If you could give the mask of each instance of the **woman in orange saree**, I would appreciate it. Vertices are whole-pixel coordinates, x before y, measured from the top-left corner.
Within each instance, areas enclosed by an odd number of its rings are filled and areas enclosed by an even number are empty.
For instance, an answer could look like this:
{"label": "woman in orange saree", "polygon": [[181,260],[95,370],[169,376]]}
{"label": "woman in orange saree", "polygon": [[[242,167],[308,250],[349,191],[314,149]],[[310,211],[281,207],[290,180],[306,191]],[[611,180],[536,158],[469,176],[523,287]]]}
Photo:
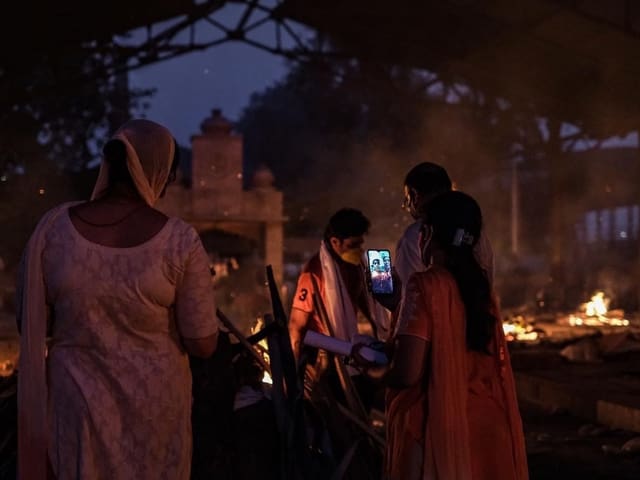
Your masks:
{"label": "woman in orange saree", "polygon": [[387,427],[386,478],[394,480],[526,480],[528,476],[524,439],[509,357],[489,281],[473,255],[473,248],[481,232],[482,219],[479,207],[471,197],[461,192],[448,192],[434,199],[427,208],[420,243],[427,271],[414,273],[406,285],[398,319],[392,363],[387,371],[369,369],[370,375],[383,377],[388,386],[386,401]]}

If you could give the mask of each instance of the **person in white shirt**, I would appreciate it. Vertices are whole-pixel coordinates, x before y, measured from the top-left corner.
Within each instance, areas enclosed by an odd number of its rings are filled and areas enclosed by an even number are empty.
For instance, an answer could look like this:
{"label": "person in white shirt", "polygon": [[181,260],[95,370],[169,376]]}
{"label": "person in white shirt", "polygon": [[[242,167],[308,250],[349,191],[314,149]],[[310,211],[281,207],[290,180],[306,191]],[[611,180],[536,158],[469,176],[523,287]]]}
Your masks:
{"label": "person in white shirt", "polygon": [[[432,199],[441,194],[452,190],[452,182],[447,172],[442,166],[429,162],[422,162],[411,169],[405,177],[404,186],[404,195],[403,208],[408,211],[416,221],[407,228],[396,246],[395,271],[400,280],[402,285],[406,285],[410,277],[414,272],[423,271],[427,268],[422,261],[419,246],[420,218],[421,214]],[[490,282],[493,283],[494,260],[492,246],[483,230],[474,251],[477,259],[481,266],[485,271]]]}

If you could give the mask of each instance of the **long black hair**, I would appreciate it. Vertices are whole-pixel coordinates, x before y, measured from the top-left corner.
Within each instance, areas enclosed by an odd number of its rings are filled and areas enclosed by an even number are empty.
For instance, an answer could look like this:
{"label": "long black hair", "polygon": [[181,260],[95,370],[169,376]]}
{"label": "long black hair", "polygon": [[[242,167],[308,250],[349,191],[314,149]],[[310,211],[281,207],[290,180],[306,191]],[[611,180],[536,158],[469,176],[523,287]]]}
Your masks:
{"label": "long black hair", "polygon": [[491,286],[486,272],[479,264],[474,253],[474,248],[478,241],[482,228],[482,216],[480,208],[475,200],[468,195],[458,191],[450,191],[437,196],[427,205],[423,220],[424,224],[432,228],[432,241],[436,241],[439,247],[445,254],[444,266],[454,277],[460,292],[466,313],[466,341],[468,349],[489,354],[488,348],[497,320],[496,316],[492,313],[492,295]]}

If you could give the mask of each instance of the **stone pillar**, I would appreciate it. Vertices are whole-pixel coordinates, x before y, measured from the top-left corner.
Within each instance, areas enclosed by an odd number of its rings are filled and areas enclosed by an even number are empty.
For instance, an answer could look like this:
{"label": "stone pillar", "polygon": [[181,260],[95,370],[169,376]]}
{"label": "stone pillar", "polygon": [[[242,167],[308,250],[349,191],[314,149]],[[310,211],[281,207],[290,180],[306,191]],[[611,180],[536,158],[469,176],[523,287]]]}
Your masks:
{"label": "stone pillar", "polygon": [[282,222],[270,222],[265,224],[264,233],[264,242],[265,261],[266,265],[272,265],[275,278],[279,285],[282,285],[283,275],[283,226]]}
{"label": "stone pillar", "polygon": [[204,120],[201,126],[202,134],[192,136],[192,173],[193,211],[196,216],[211,217],[233,217],[239,215],[242,202],[242,137],[234,133],[230,122],[224,118],[219,110],[214,109],[211,117]]}
{"label": "stone pillar", "polygon": [[283,278],[283,220],[283,197],[282,192],[277,191],[274,186],[274,177],[272,173],[266,166],[262,165],[256,171],[252,179],[252,188],[247,194],[247,200],[245,204],[246,210],[263,219],[264,260],[266,265],[272,265],[276,281],[281,285]]}

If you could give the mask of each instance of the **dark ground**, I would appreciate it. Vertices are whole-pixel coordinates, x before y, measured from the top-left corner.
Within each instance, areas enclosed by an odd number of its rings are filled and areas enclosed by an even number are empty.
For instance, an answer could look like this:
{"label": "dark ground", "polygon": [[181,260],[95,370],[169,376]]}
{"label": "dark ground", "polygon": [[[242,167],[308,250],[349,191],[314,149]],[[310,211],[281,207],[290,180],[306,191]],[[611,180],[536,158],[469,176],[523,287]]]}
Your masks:
{"label": "dark ground", "polygon": [[[609,445],[619,448],[630,439],[640,436],[634,433],[608,429],[587,433],[589,423],[575,417],[560,413],[548,413],[532,406],[522,405],[522,412],[527,440],[530,475],[530,480],[633,480],[640,480],[640,450],[634,454],[622,455],[608,454],[603,451],[602,445]],[[7,424],[12,422],[7,418],[3,418],[3,454],[0,463],[0,478],[15,478],[15,473],[12,474],[15,449],[15,437],[11,438]],[[15,404],[5,397],[4,410],[5,417],[15,418]]]}
{"label": "dark ground", "polygon": [[621,454],[605,453],[603,445],[619,448],[627,441],[640,435],[630,432],[600,428],[599,431],[589,427],[589,422],[561,413],[550,413],[529,405],[521,405],[522,413],[526,435],[530,476],[530,480],[568,480],[572,479],[589,480],[640,480],[640,449],[633,454]]}
{"label": "dark ground", "polygon": [[[588,427],[593,422],[560,412],[553,413],[524,403],[521,407],[526,436],[531,480],[640,480],[640,433],[617,430],[594,426]],[[624,362],[606,363],[602,365],[586,366],[566,365],[546,353],[542,357],[536,354],[534,359],[514,355],[514,365],[519,370],[542,369],[549,375],[553,373],[564,382],[569,378],[573,378],[575,395],[580,395],[579,385],[590,390],[596,388],[588,382],[598,381],[598,391],[607,391],[606,384],[615,384],[628,390],[631,381],[636,382],[635,374],[640,368],[640,358],[628,359]],[[15,378],[0,379],[0,479],[15,479],[15,421],[16,417],[15,394]],[[635,453],[626,454],[606,453],[602,446],[609,446],[608,450],[620,449],[628,440],[638,438],[638,447]],[[625,373],[616,382],[608,371]]]}
{"label": "dark ground", "polygon": [[[554,405],[559,400],[548,393],[540,397],[547,409],[522,402],[520,406],[526,435],[530,475],[531,480],[579,479],[584,480],[640,480],[640,433],[612,429],[594,424],[593,416],[581,418],[580,409],[574,409],[572,415]],[[532,375],[553,383],[557,390],[567,395],[563,400],[594,414],[596,399],[620,401],[627,406],[639,402],[640,353],[631,353],[610,358],[598,363],[571,363],[562,359],[559,354],[560,348],[556,346],[512,349],[512,363],[516,374]],[[635,438],[639,439],[635,453],[620,454],[612,452],[618,450],[628,441]]]}

